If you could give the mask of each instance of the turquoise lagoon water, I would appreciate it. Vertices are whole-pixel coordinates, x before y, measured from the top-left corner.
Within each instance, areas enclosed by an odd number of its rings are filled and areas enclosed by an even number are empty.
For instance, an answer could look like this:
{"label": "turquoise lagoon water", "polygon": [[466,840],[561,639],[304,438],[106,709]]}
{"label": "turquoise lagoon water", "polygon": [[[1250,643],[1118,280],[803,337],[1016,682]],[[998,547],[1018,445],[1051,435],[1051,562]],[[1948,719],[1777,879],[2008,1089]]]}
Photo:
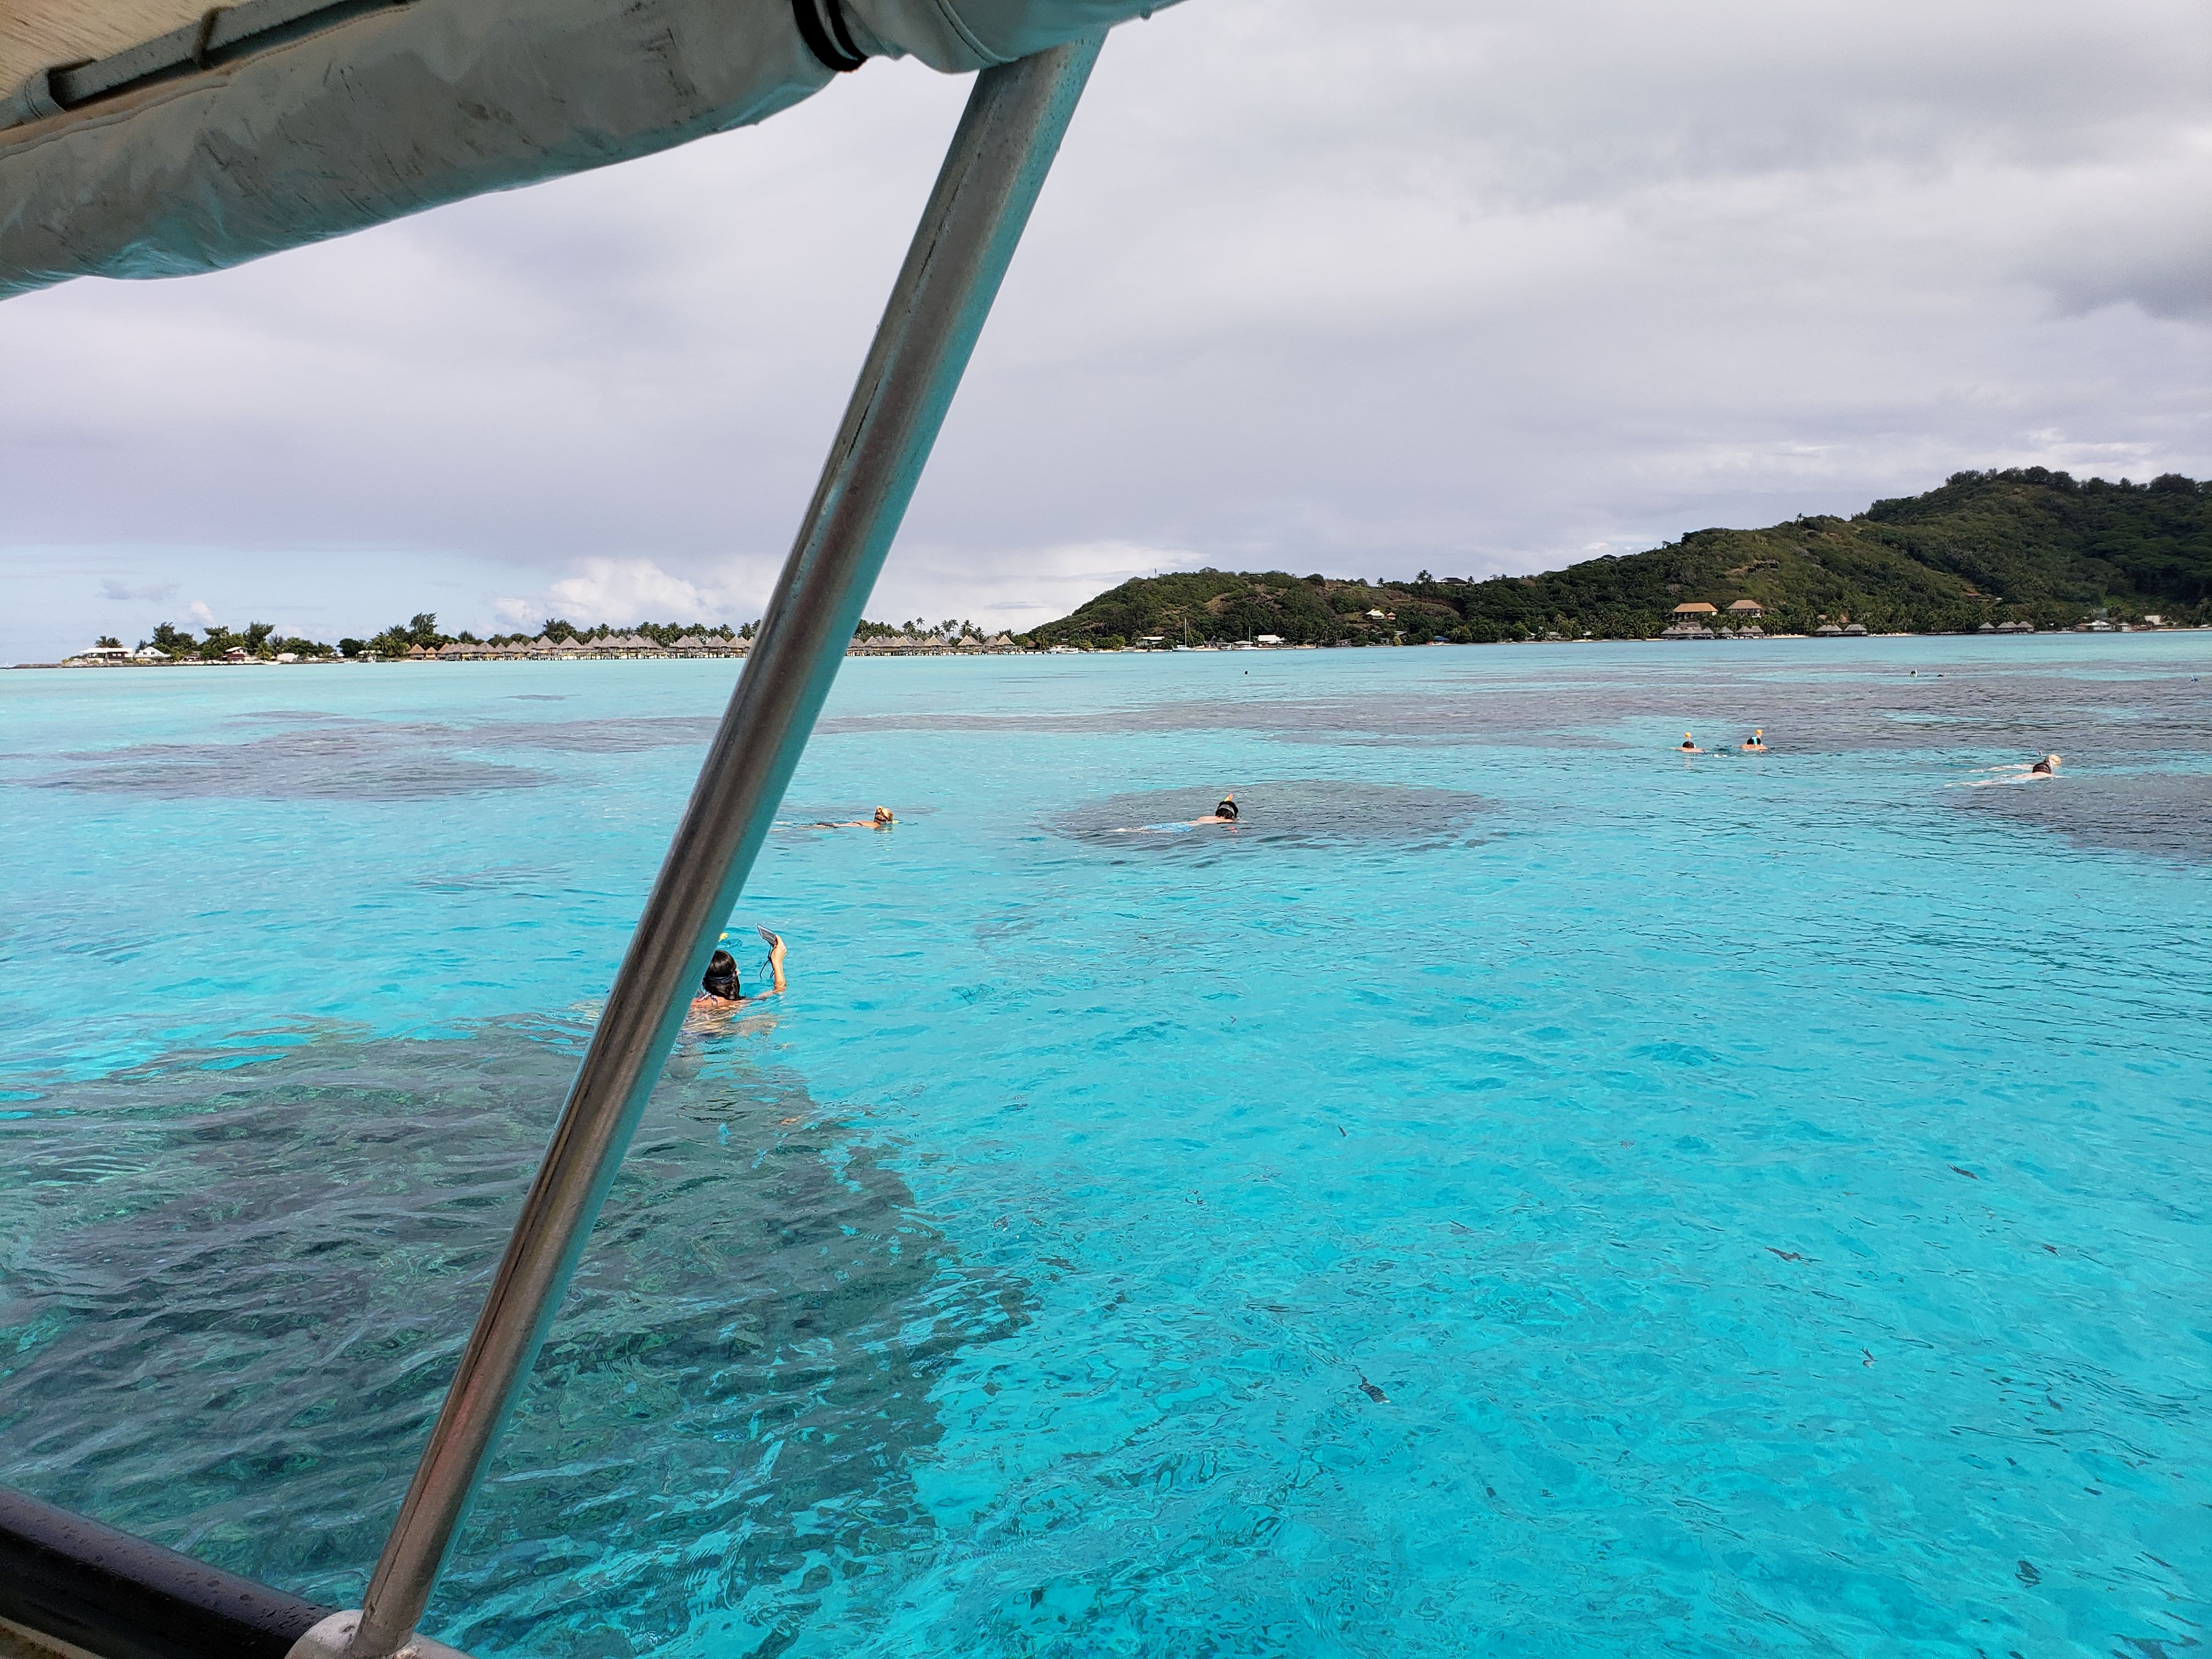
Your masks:
{"label": "turquoise lagoon water", "polygon": [[[738,913],[790,935],[793,992],[760,1017],[684,1040],[430,1617],[478,1656],[1906,1655],[2172,1657],[2204,1639],[2212,1237],[2212,635],[1684,647],[1517,647],[852,664],[792,794],[792,818],[898,810],[896,830],[777,833]],[[735,667],[609,664],[1,676],[0,1480],[335,1605],[355,1605]],[[1236,834],[1117,836],[1113,827],[1193,816],[1234,787],[1247,811]],[[2047,746],[2069,757],[2054,783],[1963,787]],[[1774,752],[1680,758],[1681,731],[1731,744],[1761,724]]]}

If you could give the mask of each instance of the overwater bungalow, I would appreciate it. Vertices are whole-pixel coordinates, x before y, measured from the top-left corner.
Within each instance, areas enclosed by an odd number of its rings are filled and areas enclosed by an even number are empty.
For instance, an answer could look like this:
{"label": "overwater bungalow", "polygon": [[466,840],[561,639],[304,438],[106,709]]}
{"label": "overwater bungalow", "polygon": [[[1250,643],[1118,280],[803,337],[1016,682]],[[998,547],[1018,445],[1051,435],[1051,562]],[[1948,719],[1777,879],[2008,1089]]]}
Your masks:
{"label": "overwater bungalow", "polygon": [[1677,605],[1671,612],[1669,626],[1660,633],[1659,638],[1666,640],[1710,640],[1718,637],[1710,624],[1718,616],[1717,608],[1709,602],[1695,601]]}
{"label": "overwater bungalow", "polygon": [[1697,601],[1677,605],[1671,612],[1669,626],[1657,636],[1666,640],[1710,640],[1718,637],[1710,624],[1718,615],[1717,607],[1707,602]]}

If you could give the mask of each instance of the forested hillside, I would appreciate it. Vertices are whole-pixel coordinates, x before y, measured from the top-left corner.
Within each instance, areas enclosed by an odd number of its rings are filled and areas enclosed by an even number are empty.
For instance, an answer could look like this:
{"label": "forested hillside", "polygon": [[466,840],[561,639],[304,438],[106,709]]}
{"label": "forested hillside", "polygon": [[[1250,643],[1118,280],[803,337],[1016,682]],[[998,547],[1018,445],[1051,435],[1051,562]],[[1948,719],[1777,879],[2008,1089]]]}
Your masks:
{"label": "forested hillside", "polygon": [[1853,518],[1809,517],[1759,530],[1705,529],[1641,554],[1600,558],[1543,574],[1471,581],[1428,575],[1401,582],[1205,570],[1128,581],[1031,635],[1040,643],[1127,644],[1152,635],[1171,643],[1236,641],[1270,633],[1292,643],[1348,644],[1439,638],[1478,641],[1544,637],[1644,638],[1661,631],[1678,603],[1759,601],[1767,632],[1808,632],[1823,622],[1862,623],[1873,632],[1973,630],[1984,622],[2066,626],[2101,611],[2121,622],[2156,612],[2172,621],[2212,621],[2212,485],[2172,473],[2147,483],[2074,479],[2065,473],[2032,469],[1960,473],[1924,495],[1879,501]]}

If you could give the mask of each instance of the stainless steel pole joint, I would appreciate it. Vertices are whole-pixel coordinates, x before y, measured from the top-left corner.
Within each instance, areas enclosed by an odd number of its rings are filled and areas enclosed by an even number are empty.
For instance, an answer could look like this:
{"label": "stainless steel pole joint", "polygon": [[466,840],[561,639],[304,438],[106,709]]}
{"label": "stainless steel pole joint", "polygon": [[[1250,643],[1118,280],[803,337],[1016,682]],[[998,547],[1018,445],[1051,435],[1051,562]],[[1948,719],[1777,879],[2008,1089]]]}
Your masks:
{"label": "stainless steel pole joint", "polygon": [[[287,1652],[286,1659],[344,1659],[356,1636],[362,1616],[360,1609],[334,1613],[302,1634]],[[418,1633],[410,1637],[393,1655],[392,1659],[471,1659],[469,1655]]]}

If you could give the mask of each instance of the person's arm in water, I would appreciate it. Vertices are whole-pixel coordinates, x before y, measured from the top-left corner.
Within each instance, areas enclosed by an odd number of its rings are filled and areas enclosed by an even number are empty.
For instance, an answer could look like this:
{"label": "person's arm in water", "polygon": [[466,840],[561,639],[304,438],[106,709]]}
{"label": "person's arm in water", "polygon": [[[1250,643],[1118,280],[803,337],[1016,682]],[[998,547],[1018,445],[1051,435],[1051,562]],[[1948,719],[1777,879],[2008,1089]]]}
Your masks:
{"label": "person's arm in water", "polygon": [[787,986],[785,966],[787,945],[781,936],[763,927],[756,928],[770,946],[769,962],[772,981],[772,990],[765,994],[775,994],[785,992]]}

